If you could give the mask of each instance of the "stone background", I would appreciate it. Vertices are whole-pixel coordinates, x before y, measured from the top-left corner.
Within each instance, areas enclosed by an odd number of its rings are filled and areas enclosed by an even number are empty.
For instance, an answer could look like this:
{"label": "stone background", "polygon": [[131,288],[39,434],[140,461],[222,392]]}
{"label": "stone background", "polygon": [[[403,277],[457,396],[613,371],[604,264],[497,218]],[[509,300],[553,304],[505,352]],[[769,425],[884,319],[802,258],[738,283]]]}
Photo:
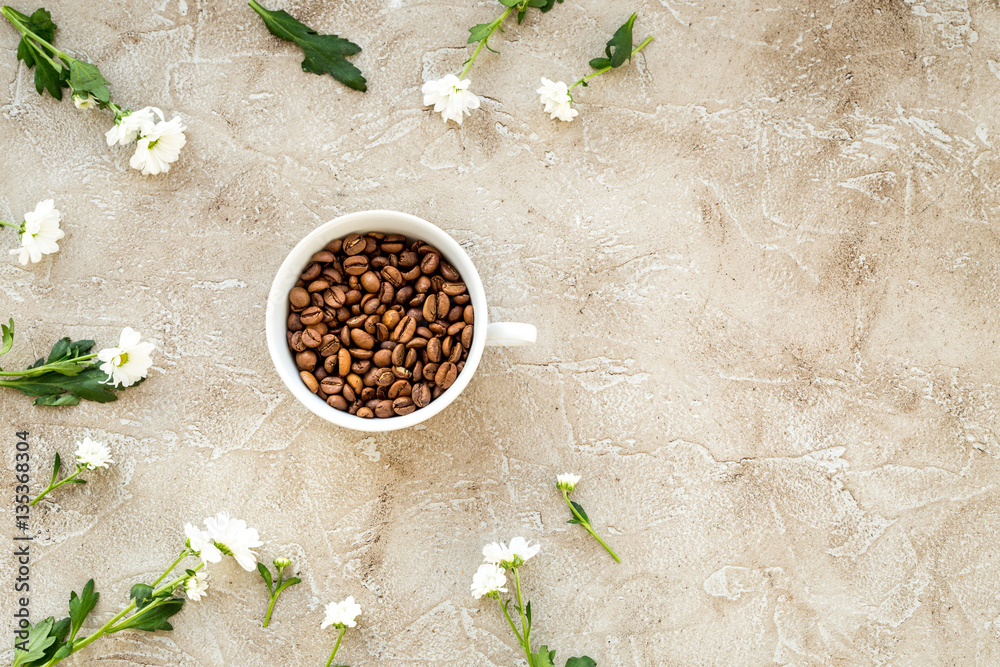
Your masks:
{"label": "stone background", "polygon": [[[93,575],[103,596],[94,620],[111,618],[134,582],[155,577],[180,549],[183,524],[226,509],[249,521],[267,540],[260,557],[292,556],[305,582],[282,596],[269,629],[259,627],[267,601],[260,581],[231,562],[212,568],[211,595],[177,616],[173,633],[123,633],[81,652],[65,665],[321,666],[335,635],[319,629],[323,603],[352,594],[365,610],[338,655],[347,665],[523,666],[496,604],[472,600],[468,587],[484,542],[524,534],[544,547],[524,572],[535,613],[534,636],[566,657],[587,653],[603,665],[995,665],[1000,663],[998,336],[1000,185],[1000,9],[996,1],[906,0],[781,3],[771,0],[640,0],[637,4],[572,0],[508,28],[470,72],[483,108],[458,128],[421,106],[420,85],[460,67],[467,28],[497,15],[497,2],[271,0],[322,32],[338,32],[365,47],[354,61],[371,81],[367,95],[300,71],[297,49],[272,37],[243,1],[139,0],[82,3],[47,1],[60,28],[56,42],[98,64],[125,106],[155,105],[186,120],[189,143],[169,175],[144,178],[127,166],[131,150],[103,145],[110,117],[38,96],[14,55],[15,31],[0,27],[0,218],[15,219],[50,195],[65,215],[63,251],[35,266],[0,260],[0,312],[15,315],[19,334],[4,367],[25,365],[65,334],[109,345],[130,324],[158,343],[151,379],[113,404],[42,410],[17,393],[0,395],[10,463],[14,429],[30,429],[39,488],[52,456],[86,436],[109,442],[119,463],[84,486],[63,489],[34,511],[33,616],[64,613],[66,593]],[[271,278],[288,250],[313,227],[344,213],[373,207],[409,211],[441,225],[465,246],[484,277],[493,319],[533,322],[540,330],[535,348],[489,351],[466,394],[425,428],[369,438],[312,418],[280,384],[265,350],[262,315]],[[633,9],[639,12],[635,38],[657,37],[631,67],[605,75],[577,95],[580,116],[569,125],[548,120],[534,92],[541,76],[572,81]],[[624,558],[618,566],[568,518],[553,478],[567,469],[584,475],[576,496]],[[13,559],[2,557],[0,601],[12,608]],[[3,254],[17,242],[8,229],[0,232]]]}

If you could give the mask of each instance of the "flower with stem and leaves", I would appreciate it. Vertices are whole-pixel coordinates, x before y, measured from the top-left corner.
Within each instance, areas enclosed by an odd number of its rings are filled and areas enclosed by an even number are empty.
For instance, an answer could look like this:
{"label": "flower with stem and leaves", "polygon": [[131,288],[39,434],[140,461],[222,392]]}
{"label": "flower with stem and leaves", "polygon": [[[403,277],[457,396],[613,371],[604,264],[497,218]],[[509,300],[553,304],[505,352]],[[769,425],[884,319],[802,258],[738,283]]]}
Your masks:
{"label": "flower with stem and leaves", "polygon": [[22,35],[15,54],[29,69],[33,68],[35,86],[39,95],[46,91],[57,100],[61,100],[65,86],[70,88],[75,106],[80,110],[105,109],[114,112],[114,126],[107,134],[108,146],[138,142],[136,152],[130,161],[131,166],[146,175],[166,172],[178,158],[180,149],[186,144],[184,128],[178,117],[166,122],[162,112],[154,107],[146,107],[138,111],[126,109],[111,101],[110,85],[96,66],[71,56],[53,45],[57,27],[47,9],[40,8],[28,16],[8,6],[2,6],[0,13]]}
{"label": "flower with stem and leaves", "polygon": [[477,44],[470,57],[463,63],[464,67],[459,75],[448,74],[444,78],[426,82],[422,87],[423,101],[425,106],[433,106],[435,112],[441,113],[444,121],[452,120],[461,125],[465,117],[480,106],[480,99],[469,89],[472,81],[464,78],[484,48],[499,53],[489,45],[489,39],[498,31],[503,32],[501,26],[511,13],[516,12],[518,25],[522,22],[528,7],[538,8],[543,13],[550,11],[557,1],[561,3],[564,0],[498,0],[505,8],[498,17],[489,23],[475,25],[471,28],[467,44]]}
{"label": "flower with stem and leaves", "polygon": [[571,85],[561,82],[555,82],[543,77],[541,81],[542,85],[537,91],[544,106],[544,112],[549,113],[551,118],[569,122],[578,115],[578,111],[571,106],[574,101],[571,91],[578,86],[588,86],[588,81],[604,73],[631,61],[632,56],[639,52],[653,40],[652,36],[647,37],[639,46],[633,48],[633,26],[637,16],[634,12],[624,24],[620,26],[606,45],[605,56],[592,59],[589,64],[596,71],[579,79]]}
{"label": "flower with stem and leaves", "polygon": [[[531,642],[532,622],[531,602],[524,599],[519,570],[529,560],[540,552],[540,544],[531,545],[524,537],[514,537],[510,543],[496,542],[486,545],[483,549],[484,562],[473,576],[472,593],[476,599],[488,597],[497,601],[508,624],[525,654],[529,667],[554,667],[555,651],[542,644],[538,652],[532,650]],[[566,667],[596,667],[596,662],[587,656],[570,658],[566,663]],[[514,598],[505,600],[499,594],[507,592],[507,571],[514,577]],[[509,609],[512,601],[519,618],[520,630],[514,620]]]}
{"label": "flower with stem and leaves", "polygon": [[59,453],[55,455],[51,479],[47,487],[28,504],[32,507],[52,491],[67,483],[85,484],[86,480],[78,478],[81,472],[98,468],[106,468],[109,464],[114,462],[107,446],[86,437],[83,441],[77,443],[76,458],[76,470],[61,480],[57,480],[61,465],[61,459]]}
{"label": "flower with stem and leaves", "polygon": [[[45,406],[77,405],[83,399],[102,403],[118,400],[115,391],[134,386],[145,380],[152,363],[150,355],[154,347],[150,342],[143,343],[138,332],[126,327],[121,334],[118,346],[91,353],[95,340],[73,341],[67,337],[60,339],[52,348],[47,357],[42,357],[24,371],[0,371],[0,387],[12,388],[35,398],[34,405]],[[5,354],[13,347],[14,321],[11,317],[7,325],[0,324],[2,335],[1,355]]]}
{"label": "flower with stem and leaves", "polygon": [[325,667],[331,666],[347,629],[355,627],[357,617],[362,613],[362,609],[355,601],[353,595],[340,602],[331,602],[325,608],[325,618],[321,625],[321,629],[333,626],[339,630],[338,638],[328,659],[325,663]]}
{"label": "flower with stem and leaves", "polygon": [[617,562],[621,562],[619,557],[605,541],[595,533],[592,527],[588,516],[583,507],[576,502],[569,499],[569,494],[573,492],[582,477],[571,473],[565,473],[557,476],[557,487],[562,493],[563,497],[573,516],[567,523],[581,525],[590,535],[596,539],[613,558]]}
{"label": "flower with stem and leaves", "polygon": [[257,569],[268,589],[269,595],[269,602],[265,618],[263,622],[263,628],[268,627],[274,607],[279,596],[285,589],[302,582],[299,577],[295,576],[284,579],[284,570],[292,565],[291,560],[284,557],[278,557],[273,561],[276,571],[276,575],[273,579],[270,570],[262,563],[257,562]]}
{"label": "flower with stem and leaves", "polygon": [[[197,601],[204,597],[208,587],[206,573],[202,571],[208,562],[218,562],[211,553],[207,559],[205,550],[235,555],[245,550],[249,544],[259,544],[256,530],[246,528],[245,522],[236,522],[221,514],[214,519],[205,520],[209,530],[198,533],[198,546],[190,537],[192,526],[187,525],[188,538],[185,546],[166,570],[150,584],[138,583],[132,586],[129,595],[131,602],[111,619],[89,634],[79,637],[84,622],[97,603],[99,595],[94,589],[94,579],[89,580],[79,594],[71,592],[69,600],[69,616],[58,621],[49,617],[22,632],[15,641],[15,653],[12,667],[51,667],[103,637],[128,629],[152,632],[173,630],[169,618],[181,611],[186,601],[181,595],[185,593],[190,601]],[[174,570],[188,557],[201,557],[203,561],[174,575]],[[224,516],[226,525],[220,528],[218,521]]]}
{"label": "flower with stem and leaves", "polygon": [[51,198],[37,204],[34,211],[25,213],[24,220],[18,225],[0,220],[0,226],[9,227],[18,231],[18,237],[21,247],[10,250],[10,254],[18,256],[18,260],[23,266],[29,262],[36,263],[42,260],[42,256],[58,252],[59,248],[57,242],[64,237],[65,233],[60,227],[61,215]]}

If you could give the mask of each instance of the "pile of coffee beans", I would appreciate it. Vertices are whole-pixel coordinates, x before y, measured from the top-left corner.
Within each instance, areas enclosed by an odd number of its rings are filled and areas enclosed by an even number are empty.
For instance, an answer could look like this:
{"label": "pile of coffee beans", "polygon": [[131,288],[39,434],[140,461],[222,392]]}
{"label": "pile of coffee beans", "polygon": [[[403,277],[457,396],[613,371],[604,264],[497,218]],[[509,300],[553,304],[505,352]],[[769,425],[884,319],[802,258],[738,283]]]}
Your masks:
{"label": "pile of coffee beans", "polygon": [[456,269],[446,262],[439,250],[419,240],[410,241],[404,236],[370,232],[335,240],[314,255],[289,294],[288,344],[304,384],[334,408],[367,418],[389,418],[408,414],[427,406],[453,384],[465,365],[474,335],[474,311],[467,288]]}

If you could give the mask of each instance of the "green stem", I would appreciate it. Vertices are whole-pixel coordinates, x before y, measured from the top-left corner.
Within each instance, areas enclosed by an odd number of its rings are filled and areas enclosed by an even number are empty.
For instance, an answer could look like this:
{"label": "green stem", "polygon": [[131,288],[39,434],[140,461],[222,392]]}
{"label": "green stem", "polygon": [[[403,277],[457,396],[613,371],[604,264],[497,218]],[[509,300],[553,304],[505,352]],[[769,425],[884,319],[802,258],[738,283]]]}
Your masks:
{"label": "green stem", "polygon": [[50,482],[49,486],[39,495],[29,503],[29,506],[33,506],[49,493],[59,487],[71,481],[81,472],[86,468],[82,466],[79,466],[76,471],[62,480],[53,484]]}
{"label": "green stem", "polygon": [[501,607],[502,610],[507,621],[515,635],[518,640],[519,644],[524,648],[524,642],[523,638],[521,634],[517,629],[512,620],[507,610],[506,605],[501,602],[498,597],[496,598]]}
{"label": "green stem", "polygon": [[156,587],[183,559],[192,554],[192,552],[186,549],[183,549],[177,559],[171,564],[163,574],[153,582],[152,587]]}
{"label": "green stem", "polygon": [[462,79],[468,72],[478,56],[480,52],[487,44],[489,39],[500,26],[514,8],[509,6],[491,25],[491,29],[485,38],[481,40],[471,56],[467,62],[465,67],[457,78]]}
{"label": "green stem", "polygon": [[[29,37],[40,45],[46,47],[55,55],[60,58],[70,61],[78,60],[61,51],[45,40],[34,33],[15,16],[11,13],[15,10],[5,5],[0,11],[7,20],[24,36]],[[46,54],[45,58],[59,70],[62,66],[53,62]]]}
{"label": "green stem", "polygon": [[339,648],[342,639],[347,629],[346,626],[340,628],[340,632],[337,640],[328,660],[325,665],[325,667],[330,667],[335,656]]}
{"label": "green stem", "polygon": [[9,227],[21,231],[23,224],[22,222],[22,225],[17,225],[3,221],[0,221],[0,226]]}
{"label": "green stem", "polygon": [[[582,84],[591,79],[613,68],[610,65],[606,67],[596,71],[580,79],[571,85],[567,90],[571,90],[577,86]],[[631,51],[630,58],[640,51],[654,39],[652,35],[645,39],[639,46]]]}
{"label": "green stem", "polygon": [[575,518],[579,521],[581,526],[603,546],[609,554],[613,557],[616,562],[620,563],[621,561],[617,554],[611,548],[592,528],[590,524],[576,509],[569,500],[567,491],[563,489],[563,496],[566,503]]}
{"label": "green stem", "polygon": [[[66,359],[58,361],[22,371],[0,371],[0,377],[35,377],[51,371],[59,372],[59,369],[65,369],[69,367],[97,357],[97,354],[90,354],[70,359]],[[6,385],[0,382],[0,386],[14,386],[8,384]]]}
{"label": "green stem", "polygon": [[531,665],[531,650],[530,639],[531,627],[526,621],[524,606],[523,602],[519,577],[518,568],[512,568],[515,579],[515,584],[518,607],[523,635],[523,640],[522,647],[524,650],[529,666]]}

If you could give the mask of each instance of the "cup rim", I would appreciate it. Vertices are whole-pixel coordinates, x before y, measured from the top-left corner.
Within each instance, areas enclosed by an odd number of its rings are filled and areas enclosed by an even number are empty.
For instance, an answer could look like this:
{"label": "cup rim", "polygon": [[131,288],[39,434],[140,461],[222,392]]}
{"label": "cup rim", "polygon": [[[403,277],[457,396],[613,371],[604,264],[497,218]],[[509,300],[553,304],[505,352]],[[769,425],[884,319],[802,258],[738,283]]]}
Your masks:
{"label": "cup rim", "polygon": [[[478,366],[485,348],[487,317],[485,292],[479,274],[467,253],[453,237],[436,225],[414,215],[390,210],[369,210],[345,214],[316,227],[292,248],[276,272],[268,296],[265,317],[267,347],[276,372],[294,397],[316,416],[342,427],[363,432],[383,432],[412,427],[433,417],[449,406],[468,385]],[[410,239],[424,241],[440,250],[443,258],[458,270],[467,287],[475,313],[473,342],[463,369],[452,386],[426,407],[402,416],[366,419],[335,409],[309,390],[302,381],[286,341],[287,319],[289,311],[288,294],[313,254],[323,249],[329,242],[355,232],[363,233],[373,231],[404,234]]]}

